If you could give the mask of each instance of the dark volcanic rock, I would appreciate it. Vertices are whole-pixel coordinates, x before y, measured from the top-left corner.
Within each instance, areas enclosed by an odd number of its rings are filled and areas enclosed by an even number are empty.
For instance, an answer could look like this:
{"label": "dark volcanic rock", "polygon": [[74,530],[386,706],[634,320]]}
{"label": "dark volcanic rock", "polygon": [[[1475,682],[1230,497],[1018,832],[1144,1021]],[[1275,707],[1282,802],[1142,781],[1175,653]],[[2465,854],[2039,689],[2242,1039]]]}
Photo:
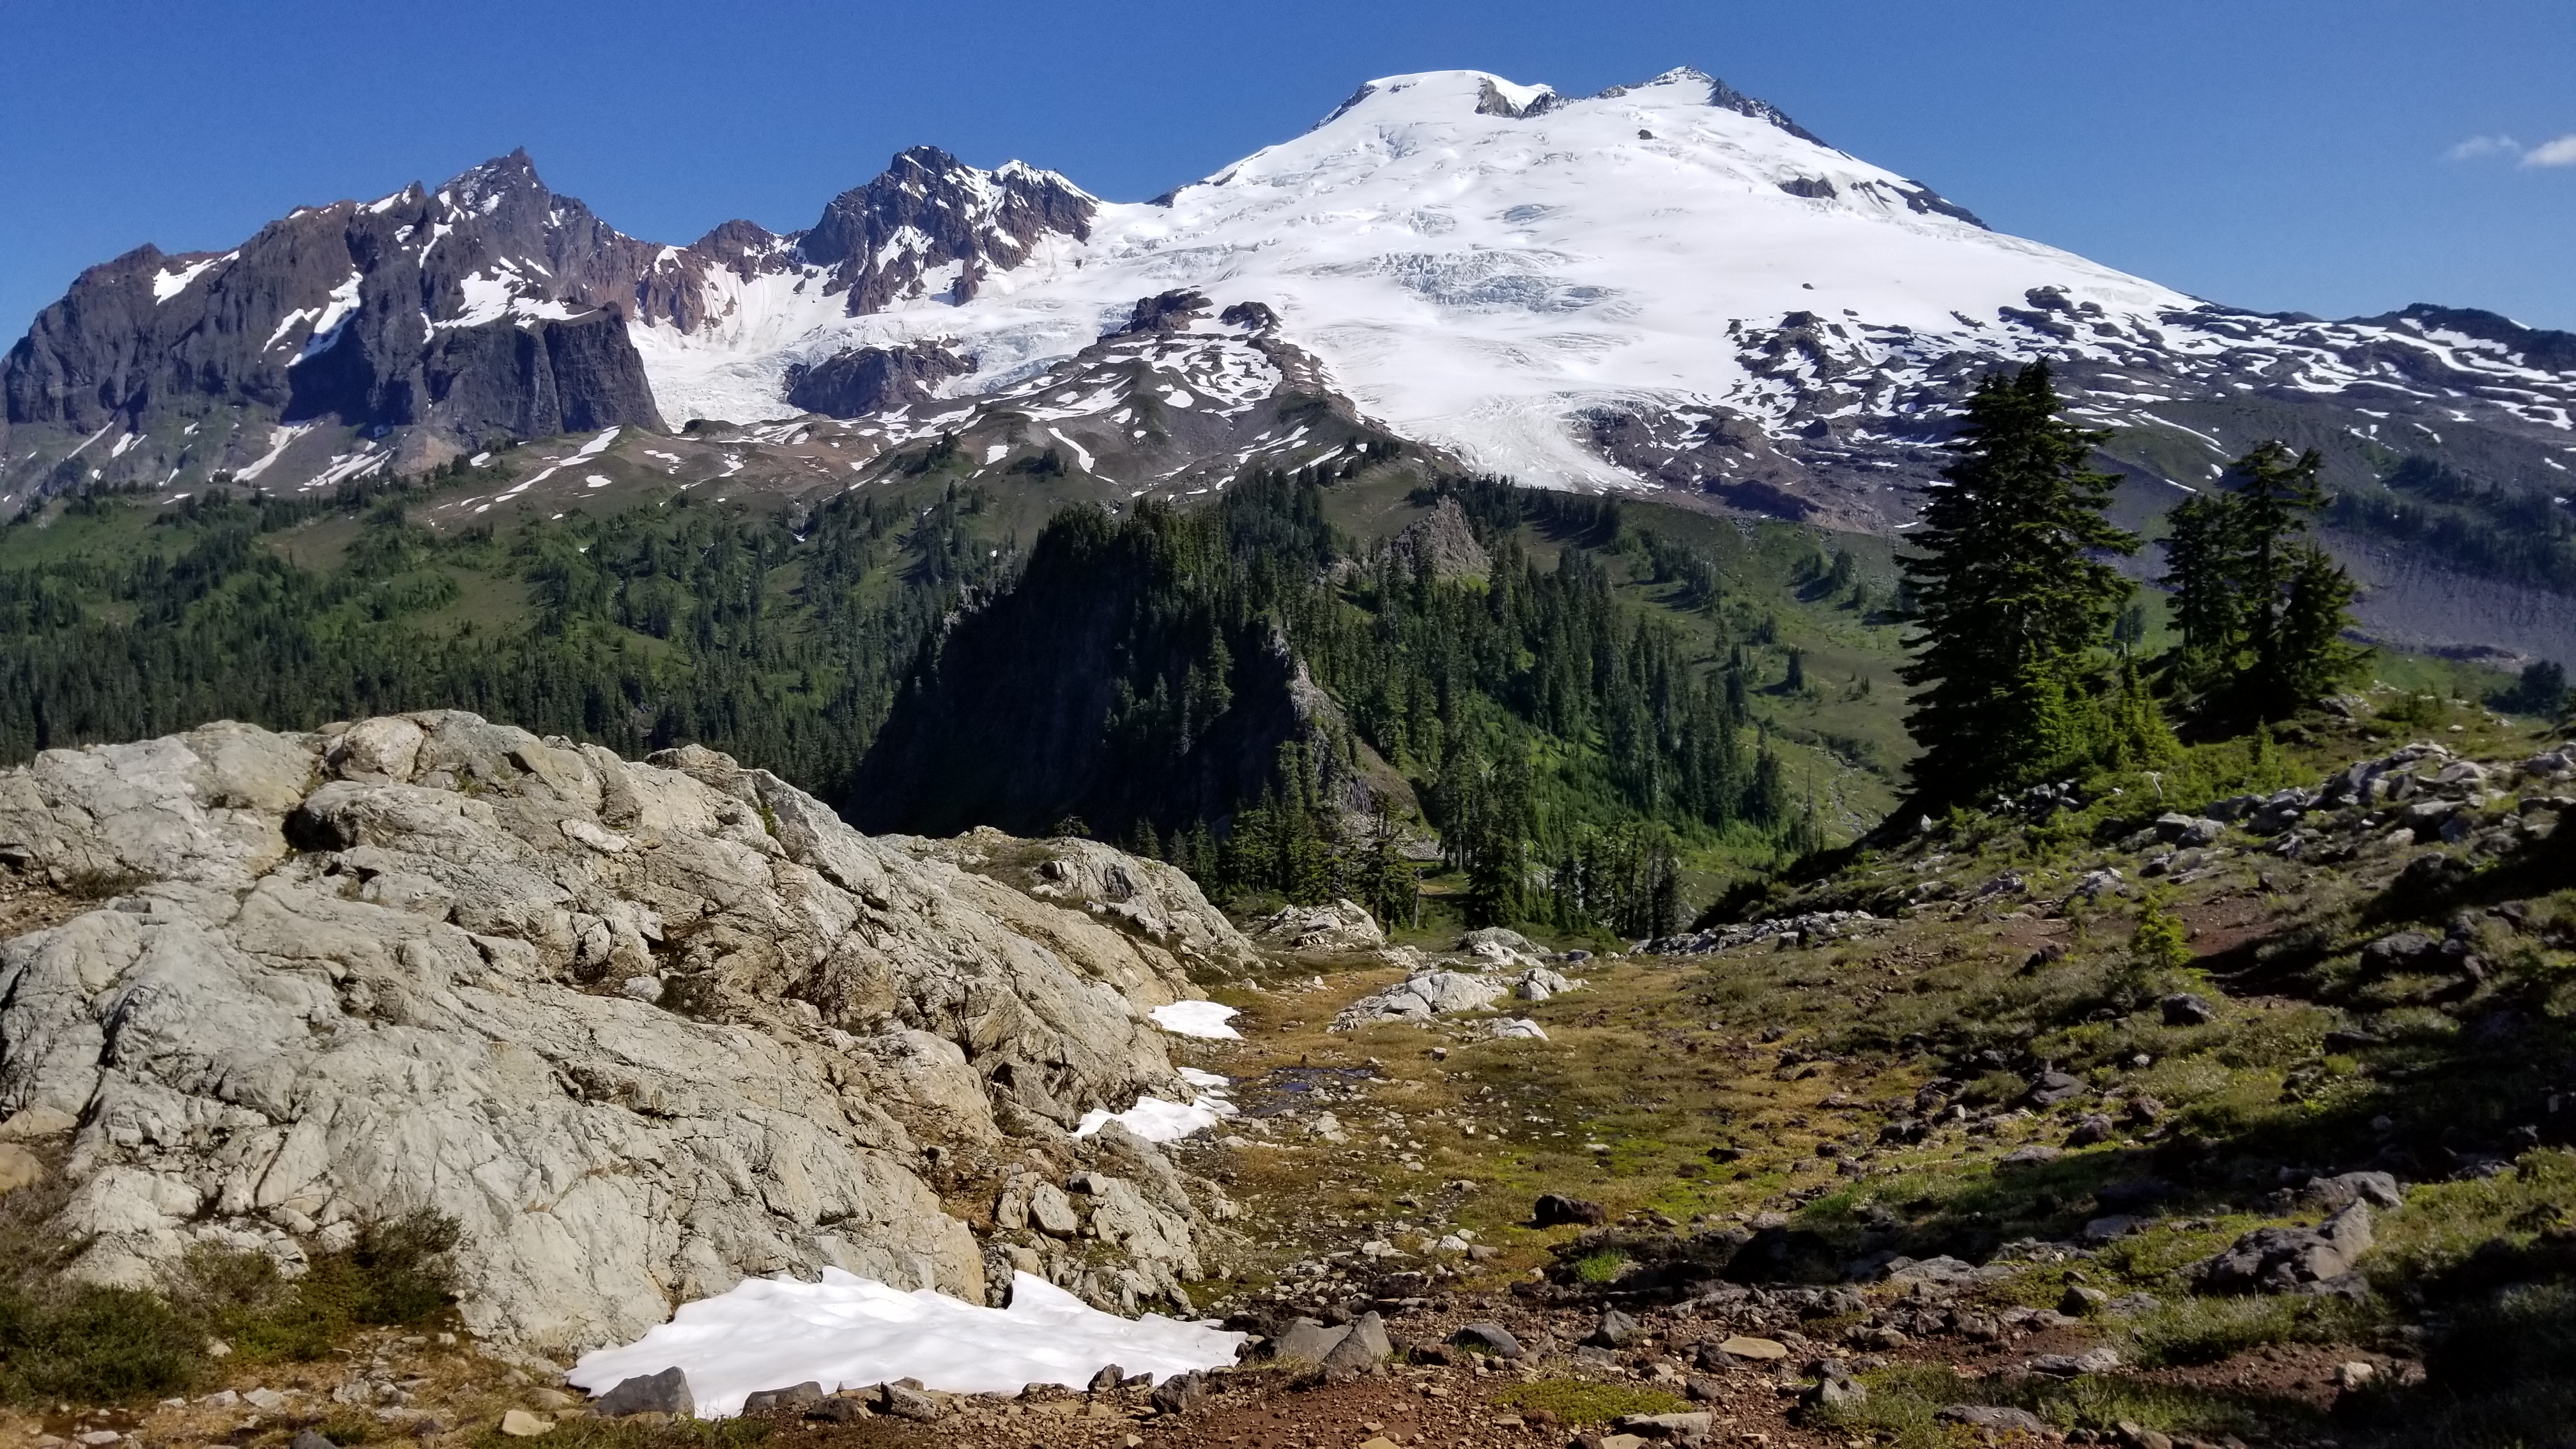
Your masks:
{"label": "dark volcanic rock", "polygon": [[1607,1210],[1595,1202],[1552,1193],[1540,1195],[1535,1201],[1530,1222],[1533,1226],[1542,1228],[1563,1225],[1599,1225],[1607,1221]]}
{"label": "dark volcanic rock", "polygon": [[955,303],[970,299],[990,272],[1018,266],[1048,233],[1087,238],[1098,203],[1062,177],[1014,162],[984,174],[935,147],[917,146],[898,154],[879,177],[832,200],[817,224],[798,241],[799,258],[834,270],[826,291],[847,294],[849,315],[868,314],[908,295],[919,295],[933,273],[954,263],[959,269],[945,292]]}
{"label": "dark volcanic rock", "polygon": [[896,405],[930,401],[934,384],[972,372],[973,360],[934,340],[894,348],[869,347],[846,350],[817,365],[792,367],[787,374],[787,402],[803,411],[844,418],[862,418]]}

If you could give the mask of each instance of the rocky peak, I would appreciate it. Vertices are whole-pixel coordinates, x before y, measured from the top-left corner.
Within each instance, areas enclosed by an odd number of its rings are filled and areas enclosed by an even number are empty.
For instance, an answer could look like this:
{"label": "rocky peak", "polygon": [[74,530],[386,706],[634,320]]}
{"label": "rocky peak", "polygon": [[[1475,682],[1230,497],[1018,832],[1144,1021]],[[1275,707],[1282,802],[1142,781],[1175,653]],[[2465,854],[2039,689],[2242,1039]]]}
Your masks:
{"label": "rocky peak", "polygon": [[1057,174],[1013,162],[990,172],[972,167],[936,147],[924,145],[899,153],[879,177],[832,200],[815,227],[799,238],[798,255],[807,263],[832,269],[831,291],[846,292],[851,316],[877,311],[897,301],[938,294],[963,303],[991,271],[1015,268],[1049,234],[1086,240],[1099,203]]}

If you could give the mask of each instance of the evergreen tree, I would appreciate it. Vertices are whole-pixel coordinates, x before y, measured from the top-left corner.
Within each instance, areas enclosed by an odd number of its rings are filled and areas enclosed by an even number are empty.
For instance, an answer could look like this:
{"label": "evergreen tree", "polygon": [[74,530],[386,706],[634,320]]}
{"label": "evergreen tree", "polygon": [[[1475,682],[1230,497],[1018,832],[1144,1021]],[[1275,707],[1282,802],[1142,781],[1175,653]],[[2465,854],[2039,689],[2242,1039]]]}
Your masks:
{"label": "evergreen tree", "polygon": [[2093,449],[2108,436],[2064,422],[2046,363],[2033,363],[2013,377],[1991,376],[1972,394],[1945,487],[1935,489],[1912,541],[1922,552],[1903,558],[1919,631],[1903,678],[1920,688],[1908,723],[1922,752],[1913,772],[1926,803],[1964,801],[2042,780],[2109,753],[2101,697],[2106,688],[2103,644],[2130,587],[2097,553],[2133,553],[2139,542],[2102,516],[2115,480],[2087,466]]}
{"label": "evergreen tree", "polygon": [[2276,439],[2259,444],[2231,466],[2232,491],[2197,495],[2171,511],[2166,585],[2173,590],[2175,616],[2183,639],[2168,663],[2168,680],[2207,719],[2278,719],[2308,704],[2350,676],[2363,652],[2341,642],[2356,587],[2326,553],[2301,539],[2310,517],[2327,504],[2319,478],[2322,457],[2313,450],[2296,455]]}

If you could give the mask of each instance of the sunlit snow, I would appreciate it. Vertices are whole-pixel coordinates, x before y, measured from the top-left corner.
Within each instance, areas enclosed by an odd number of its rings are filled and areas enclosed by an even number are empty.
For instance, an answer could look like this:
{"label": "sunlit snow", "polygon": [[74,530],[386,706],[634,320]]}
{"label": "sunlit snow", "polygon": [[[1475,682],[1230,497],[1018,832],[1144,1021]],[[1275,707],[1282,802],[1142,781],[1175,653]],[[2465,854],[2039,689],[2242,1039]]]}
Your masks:
{"label": "sunlit snow", "polygon": [[1131,1320],[1091,1308],[1066,1291],[1028,1273],[1014,1274],[1008,1308],[989,1309],[924,1288],[909,1293],[826,1266],[816,1284],[782,1277],[749,1279],[724,1294],[687,1304],[634,1344],[589,1352],[566,1376],[574,1386],[599,1394],[629,1377],[682,1368],[701,1418],[731,1417],[751,1393],[814,1380],[827,1392],[911,1378],[930,1390],[958,1393],[1014,1393],[1031,1382],[1081,1387],[1106,1364],[1161,1379],[1233,1363],[1246,1335],[1152,1314]]}

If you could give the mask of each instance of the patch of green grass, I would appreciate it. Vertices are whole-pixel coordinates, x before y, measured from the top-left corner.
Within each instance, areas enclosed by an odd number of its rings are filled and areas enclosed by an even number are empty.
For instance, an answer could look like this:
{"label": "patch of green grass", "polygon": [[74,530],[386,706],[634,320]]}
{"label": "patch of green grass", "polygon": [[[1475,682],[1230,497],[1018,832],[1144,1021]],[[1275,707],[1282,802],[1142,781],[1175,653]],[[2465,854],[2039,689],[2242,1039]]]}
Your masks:
{"label": "patch of green grass", "polygon": [[2349,1342],[2369,1330],[2375,1315],[2341,1299],[2273,1297],[2229,1298],[2188,1297],[2169,1304],[2124,1326],[2123,1333],[2131,1359],[2147,1367],[2212,1363],[2267,1344],[2290,1342]]}
{"label": "patch of green grass", "polygon": [[1604,1248],[1586,1254],[1575,1261],[1574,1274],[1583,1282],[1596,1285],[1605,1285],[1616,1280],[1630,1261],[1630,1255],[1626,1251],[1614,1248]]}
{"label": "patch of green grass", "polygon": [[1503,1407],[1525,1410],[1544,1410],[1567,1425],[1606,1423],[1623,1416],[1685,1412],[1689,1406],[1682,1398],[1661,1391],[1573,1379],[1545,1379],[1508,1389],[1496,1396],[1495,1402]]}

